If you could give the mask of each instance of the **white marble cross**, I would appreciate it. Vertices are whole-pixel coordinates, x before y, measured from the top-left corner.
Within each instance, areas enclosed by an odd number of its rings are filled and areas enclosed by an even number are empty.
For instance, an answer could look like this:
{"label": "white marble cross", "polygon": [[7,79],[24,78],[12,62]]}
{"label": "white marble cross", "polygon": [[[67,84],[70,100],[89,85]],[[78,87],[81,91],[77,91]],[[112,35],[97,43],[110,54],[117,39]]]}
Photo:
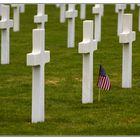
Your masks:
{"label": "white marble cross", "polygon": [[36,16],[34,16],[34,23],[37,23],[37,28],[42,29],[44,29],[45,23],[46,22],[48,21],[48,17],[49,16],[45,15],[45,4],[38,4],[37,7],[37,11],[38,11]]}
{"label": "white marble cross", "polygon": [[19,6],[20,10],[19,8],[20,13],[24,13],[25,11],[25,4],[19,4],[20,8]]}
{"label": "white marble cross", "polygon": [[75,11],[75,4],[69,4],[68,7],[68,11],[66,11],[66,18],[68,18],[68,48],[73,48],[74,47],[75,37],[75,17],[77,17],[78,13],[76,9]]}
{"label": "white marble cross", "polygon": [[117,35],[119,35],[122,31],[122,19],[124,12],[124,11],[126,8],[126,4],[116,4],[116,8],[115,6],[116,10],[115,8],[116,12],[117,14],[118,12],[118,18],[117,31]]}
{"label": "white marble cross", "polygon": [[50,61],[50,51],[44,51],[45,47],[45,30],[43,29],[34,29],[33,32],[33,49],[32,53],[27,54],[27,65],[33,67],[32,70],[32,121],[33,123],[42,122],[44,121],[44,114],[45,116],[44,109],[44,71],[45,63],[51,62]]}
{"label": "white marble cross", "polygon": [[123,44],[123,55],[122,59],[123,57],[122,64],[122,87],[125,88],[131,88],[132,86],[132,42],[135,41],[136,36],[134,31],[132,31],[132,20],[133,22],[132,14],[124,14],[123,17],[122,25],[123,23],[122,29],[122,33],[120,33],[119,38],[119,42]]}
{"label": "white marble cross", "polygon": [[1,10],[2,14],[1,12],[2,19],[0,21],[0,29],[2,30],[1,37],[1,64],[9,64],[10,59],[9,61],[10,50],[9,45],[10,47],[10,41],[9,37],[10,35],[10,31],[9,31],[12,26],[13,28],[13,20],[8,19],[10,18],[9,15],[10,14],[9,7],[8,5],[3,5],[1,6]]}
{"label": "white marble cross", "polygon": [[86,4],[80,4],[80,19],[85,19],[86,17]]}
{"label": "white marble cross", "polygon": [[131,10],[135,10],[135,4],[130,4],[130,8]]}
{"label": "white marble cross", "polygon": [[60,22],[63,23],[65,22],[65,14],[66,8],[66,4],[60,4]]}
{"label": "white marble cross", "polygon": [[56,7],[59,8],[60,6],[60,4],[56,4]]}
{"label": "white marble cross", "polygon": [[101,14],[103,17],[104,13],[104,4],[100,4],[101,8]]}
{"label": "white marble cross", "polygon": [[2,4],[0,4],[0,17],[1,15]]}
{"label": "white marble cross", "polygon": [[139,6],[138,19],[138,31],[140,31],[140,4],[136,4]]}
{"label": "white marble cross", "polygon": [[18,30],[19,32],[19,28],[20,24],[19,26],[20,18],[20,13],[19,8],[20,10],[20,5],[18,4],[11,4],[11,8],[12,6],[14,10],[13,13],[13,20],[14,22],[13,31],[17,32]]}
{"label": "white marble cross", "polygon": [[94,37],[97,41],[101,41],[101,17],[103,13],[103,10],[100,4],[95,4],[95,5],[92,10],[92,13],[95,14],[95,37]]}
{"label": "white marble cross", "polygon": [[82,81],[82,103],[92,103],[93,101],[93,53],[96,49],[97,51],[97,41],[95,40],[93,40],[93,21],[91,20],[87,20],[83,22],[83,41],[79,43],[79,45],[78,52],[83,54],[83,70],[82,74],[83,72]]}

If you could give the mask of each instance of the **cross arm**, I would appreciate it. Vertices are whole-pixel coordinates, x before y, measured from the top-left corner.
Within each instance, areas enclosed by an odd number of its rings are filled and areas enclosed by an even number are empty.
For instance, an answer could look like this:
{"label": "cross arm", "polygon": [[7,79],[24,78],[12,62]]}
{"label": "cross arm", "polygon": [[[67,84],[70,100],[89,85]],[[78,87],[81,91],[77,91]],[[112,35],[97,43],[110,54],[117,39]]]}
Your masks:
{"label": "cross arm", "polygon": [[119,42],[122,43],[127,43],[135,41],[136,38],[136,34],[133,30],[130,34],[130,32],[124,33],[126,32],[120,33],[119,38]]}
{"label": "cross arm", "polygon": [[33,53],[29,53],[28,55],[27,53],[27,65],[30,66],[35,66],[40,65],[40,53],[35,53],[37,54]]}
{"label": "cross arm", "polygon": [[117,14],[118,12],[123,10],[123,12],[126,8],[126,5],[124,4],[116,4],[116,6],[115,10]]}
{"label": "cross arm", "polygon": [[81,53],[89,53],[95,51],[93,50],[97,50],[97,41],[95,40],[91,40],[93,41],[90,40],[88,41],[83,41],[79,43],[79,45],[78,52]]}
{"label": "cross arm", "polygon": [[96,6],[92,8],[92,13],[95,14],[100,14],[101,12],[101,7],[100,6],[96,7]]}
{"label": "cross arm", "polygon": [[34,23],[40,23],[48,21],[48,16],[46,15],[37,15],[35,16],[34,17]]}
{"label": "cross arm", "polygon": [[70,11],[66,11],[66,17],[69,18],[73,18],[78,16],[78,14],[77,10],[71,11],[73,10],[68,10]]}
{"label": "cross arm", "polygon": [[17,8],[21,5],[17,4],[11,4],[11,7],[16,8]]}
{"label": "cross arm", "polygon": [[46,51],[42,53],[38,52],[40,53],[34,53],[34,52],[27,54],[27,65],[30,66],[36,66],[41,65],[42,62],[44,64],[50,62],[50,51]]}
{"label": "cross arm", "polygon": [[13,27],[13,20],[9,20],[7,21],[5,20],[1,20],[0,23],[0,27],[1,29],[5,29],[8,28]]}
{"label": "cross arm", "polygon": [[45,51],[44,54],[44,61],[45,63],[49,63],[50,61],[50,51]]}

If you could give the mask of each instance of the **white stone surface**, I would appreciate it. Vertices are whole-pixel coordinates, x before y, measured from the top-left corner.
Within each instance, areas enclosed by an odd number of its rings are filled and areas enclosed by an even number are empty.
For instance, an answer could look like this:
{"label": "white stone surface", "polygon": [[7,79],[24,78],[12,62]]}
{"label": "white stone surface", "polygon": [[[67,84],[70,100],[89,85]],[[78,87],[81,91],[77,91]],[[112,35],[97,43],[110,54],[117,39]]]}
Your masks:
{"label": "white stone surface", "polygon": [[24,13],[25,11],[25,4],[19,4],[19,9],[20,13]]}
{"label": "white stone surface", "polygon": [[10,38],[9,40],[10,33],[9,31],[12,26],[13,28],[13,20],[10,20],[9,17],[10,14],[9,7],[8,5],[2,5],[1,8],[1,13],[2,11],[1,15],[2,17],[0,21],[0,28],[2,32],[1,33],[1,64],[9,64],[9,60],[10,62],[9,58],[10,48],[9,49],[10,43]]}
{"label": "white stone surface", "polygon": [[11,4],[11,8],[12,6],[14,11],[13,12],[13,19],[14,23],[13,30],[15,32],[19,31],[19,30],[20,26],[19,28],[20,24],[19,26],[20,18],[20,13],[19,8],[20,10],[20,5],[18,4]]}
{"label": "white stone surface", "polygon": [[60,6],[60,4],[56,4],[56,7],[59,8]]}
{"label": "white stone surface", "polygon": [[32,53],[27,54],[27,65],[33,67],[32,70],[32,123],[43,122],[44,122],[45,119],[44,114],[45,116],[44,107],[44,71],[45,63],[51,62],[50,61],[50,52],[48,51],[44,51],[45,47],[45,30],[43,29],[34,29],[33,32],[33,49]]}
{"label": "white stone surface", "polygon": [[95,14],[95,37],[94,37],[97,41],[101,41],[101,17],[103,13],[103,10],[100,4],[95,4],[95,5],[92,10],[92,13]]}
{"label": "white stone surface", "polygon": [[139,8],[138,19],[138,31],[140,31],[140,4],[138,4]]}
{"label": "white stone surface", "polygon": [[135,10],[135,4],[130,4],[130,8],[131,10]]}
{"label": "white stone surface", "polygon": [[122,31],[122,22],[123,18],[122,20],[124,12],[124,11],[126,8],[126,4],[116,4],[116,13],[118,13],[118,18],[117,31],[117,35],[119,35]]}
{"label": "white stone surface", "polygon": [[86,4],[80,4],[80,19],[82,19],[82,20],[86,18]]}
{"label": "white stone surface", "polygon": [[125,14],[124,13],[123,18],[122,25],[123,23],[122,33],[120,33],[119,38],[119,42],[123,44],[123,52],[122,69],[122,88],[131,88],[132,86],[132,42],[136,40],[135,39],[136,36],[134,31],[132,31],[132,20],[133,22],[132,14]]}
{"label": "white stone surface", "polygon": [[34,16],[34,23],[38,24],[37,25],[37,28],[40,29],[44,29],[45,27],[45,21],[46,23],[48,21],[48,17],[49,16],[45,15],[45,4],[38,4],[37,7],[37,15]]}
{"label": "white stone surface", "polygon": [[66,18],[68,18],[68,48],[73,48],[74,47],[75,37],[75,19],[78,15],[77,9],[76,11],[75,8],[75,4],[69,4],[68,7],[68,11],[66,11]]}
{"label": "white stone surface", "polygon": [[2,4],[0,4],[0,17],[1,15]]}
{"label": "white stone surface", "polygon": [[100,4],[101,8],[101,15],[104,16],[104,4]]}
{"label": "white stone surface", "polygon": [[65,18],[66,8],[66,4],[60,4],[60,22],[63,23],[65,22]]}
{"label": "white stone surface", "polygon": [[78,52],[83,54],[83,70],[82,74],[83,72],[82,81],[82,102],[83,104],[88,103],[92,103],[93,101],[93,53],[96,49],[97,51],[97,41],[95,40],[93,40],[93,21],[91,20],[87,20],[83,22],[83,41],[79,43],[79,45]]}
{"label": "white stone surface", "polygon": [[126,4],[116,4],[115,7],[115,12],[117,13],[121,10],[125,10],[126,8]]}

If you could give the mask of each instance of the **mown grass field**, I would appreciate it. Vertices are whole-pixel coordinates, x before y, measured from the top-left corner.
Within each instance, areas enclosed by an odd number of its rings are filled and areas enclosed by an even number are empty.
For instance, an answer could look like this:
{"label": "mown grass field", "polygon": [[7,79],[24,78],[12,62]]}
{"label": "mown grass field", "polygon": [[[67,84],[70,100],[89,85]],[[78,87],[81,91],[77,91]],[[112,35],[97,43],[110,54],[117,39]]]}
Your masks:
{"label": "mown grass field", "polygon": [[[36,5],[26,5],[25,13],[21,14],[20,32],[13,32],[11,28],[11,35],[10,39],[11,43],[10,52],[10,65],[0,65],[0,135],[5,136],[52,136],[113,136],[140,135],[140,52],[140,34],[138,31],[138,6],[135,11],[130,11],[129,5],[126,11],[133,13],[133,30],[136,31],[137,39],[133,44],[133,89],[122,89],[121,86],[122,52],[122,44],[119,44],[119,40],[117,36],[117,16],[114,5],[105,5],[105,12],[102,18],[102,41],[98,45],[98,50],[94,52],[94,103],[83,105],[81,102],[82,68],[82,55],[78,53],[78,44],[82,39],[82,20],[80,20],[79,15],[76,19],[76,27],[75,48],[67,49],[67,22],[63,24],[59,23],[59,8],[56,8],[55,5],[46,5],[46,11],[49,20],[46,24],[46,50],[50,50],[51,54],[51,61],[45,67],[45,122],[43,123],[31,124],[31,106],[32,68],[26,66],[26,54],[32,51],[32,29],[36,28],[36,24],[33,23],[33,18],[36,13]],[[112,85],[111,91],[107,92],[102,91],[101,101],[97,102],[98,93],[98,89],[96,85],[98,77],[99,64],[102,64],[110,78]],[[95,19],[91,12],[92,6],[88,4],[87,9],[87,19]],[[75,6],[79,11],[79,5]]]}

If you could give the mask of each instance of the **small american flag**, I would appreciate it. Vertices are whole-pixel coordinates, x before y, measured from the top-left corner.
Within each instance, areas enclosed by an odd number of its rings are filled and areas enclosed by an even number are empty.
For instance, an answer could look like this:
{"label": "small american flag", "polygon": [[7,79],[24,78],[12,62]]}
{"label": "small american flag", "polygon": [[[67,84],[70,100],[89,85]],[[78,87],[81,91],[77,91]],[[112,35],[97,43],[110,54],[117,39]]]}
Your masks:
{"label": "small american flag", "polygon": [[98,87],[104,90],[110,90],[111,86],[111,84],[108,76],[107,76],[105,71],[102,65],[100,65],[99,74],[97,85]]}

